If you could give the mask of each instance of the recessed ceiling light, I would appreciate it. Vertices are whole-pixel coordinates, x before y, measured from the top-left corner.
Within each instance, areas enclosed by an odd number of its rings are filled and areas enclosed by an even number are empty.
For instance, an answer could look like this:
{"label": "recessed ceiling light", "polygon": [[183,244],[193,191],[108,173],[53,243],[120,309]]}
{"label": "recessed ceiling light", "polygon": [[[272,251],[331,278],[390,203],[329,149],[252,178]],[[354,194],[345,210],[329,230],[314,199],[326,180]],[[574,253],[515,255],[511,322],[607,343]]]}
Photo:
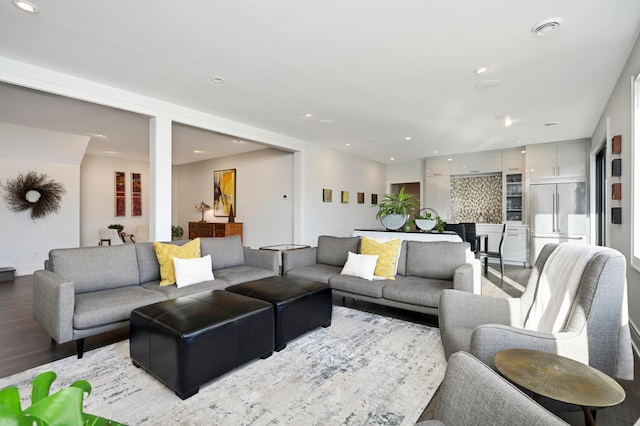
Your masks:
{"label": "recessed ceiling light", "polygon": [[312,116],[312,114],[308,113],[304,114],[304,117],[309,118],[313,117]]}
{"label": "recessed ceiling light", "polygon": [[409,136],[405,137],[406,142],[407,141],[410,141],[412,138]]}
{"label": "recessed ceiling light", "polygon": [[393,161],[396,159],[394,157],[390,157],[390,160]]}
{"label": "recessed ceiling light", "polygon": [[211,79],[214,83],[218,83],[219,84],[224,83],[224,78],[220,77],[212,77]]}
{"label": "recessed ceiling light", "polygon": [[434,150],[433,153],[433,154],[437,154],[439,151],[438,150]]}
{"label": "recessed ceiling light", "polygon": [[522,151],[521,149],[521,154],[525,154],[526,152],[527,151],[523,149]]}
{"label": "recessed ceiling light", "polygon": [[115,154],[118,152],[114,151],[102,151],[103,153],[108,154]]}
{"label": "recessed ceiling light", "polygon": [[502,122],[505,127],[509,127],[515,122],[516,122],[513,117],[506,115],[498,115],[500,116],[496,116],[495,119]]}
{"label": "recessed ceiling light", "polygon": [[196,154],[200,154],[204,152],[205,151],[199,150],[193,150],[193,153]]}
{"label": "recessed ceiling light", "polygon": [[451,162],[452,160],[452,158],[448,158],[447,160]]}
{"label": "recessed ceiling light", "polygon": [[504,121],[504,125],[507,127],[509,127],[513,124],[513,120],[509,117],[505,117]]}
{"label": "recessed ceiling light", "polygon": [[38,12],[38,8],[32,3],[28,1],[24,0],[13,0],[14,5],[20,9],[26,12],[32,13],[36,13]]}
{"label": "recessed ceiling light", "polygon": [[106,134],[98,133],[91,133],[90,136],[93,137],[97,138],[106,139],[107,137],[107,135]]}
{"label": "recessed ceiling light", "polygon": [[242,140],[233,140],[232,142],[236,144],[243,144],[246,142]]}
{"label": "recessed ceiling light", "polygon": [[352,145],[350,143],[346,143],[345,145],[346,147],[350,147]]}
{"label": "recessed ceiling light", "polygon": [[532,27],[532,32],[539,36],[544,36],[549,34],[555,31],[561,25],[561,20],[557,18],[551,18],[539,22]]}
{"label": "recessed ceiling light", "polygon": [[488,71],[488,67],[480,67],[474,70],[475,75],[476,74],[482,74]]}
{"label": "recessed ceiling light", "polygon": [[544,123],[544,126],[549,127],[555,126],[558,125],[558,122],[552,121],[550,122]]}
{"label": "recessed ceiling light", "polygon": [[501,80],[497,80],[493,79],[495,80],[485,80],[476,84],[475,87],[477,89],[481,89],[495,87],[501,85]]}

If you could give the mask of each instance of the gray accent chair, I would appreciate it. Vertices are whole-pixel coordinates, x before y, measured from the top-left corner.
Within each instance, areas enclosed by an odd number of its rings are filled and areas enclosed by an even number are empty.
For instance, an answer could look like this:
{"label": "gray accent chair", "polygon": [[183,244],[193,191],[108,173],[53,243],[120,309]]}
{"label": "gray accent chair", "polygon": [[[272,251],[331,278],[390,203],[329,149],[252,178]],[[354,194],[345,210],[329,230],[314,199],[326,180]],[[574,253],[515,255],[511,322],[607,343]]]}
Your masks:
{"label": "gray accent chair", "polygon": [[542,426],[567,425],[564,421],[549,412],[476,358],[465,352],[459,352],[451,355],[440,391],[440,397],[436,408],[435,419],[417,423],[416,426],[437,426],[441,425],[460,426],[511,426],[515,425]]}
{"label": "gray accent chair", "polygon": [[[515,348],[530,349],[554,353],[585,363],[612,377],[625,380],[633,380],[633,357],[626,305],[626,261],[624,256],[616,250],[603,247],[598,248],[583,246],[585,250],[596,250],[594,254],[585,266],[567,318],[560,332],[546,332],[523,328],[534,303],[541,275],[549,256],[558,248],[559,244],[547,244],[543,248],[534,266],[525,290],[520,298],[502,298],[490,297],[451,290],[445,291],[441,294],[439,324],[446,357],[460,350],[470,353],[494,369],[493,359],[496,353],[502,350]],[[543,404],[554,411],[571,411],[579,408],[543,399]],[[551,280],[550,285],[560,285]]]}
{"label": "gray accent chair", "polygon": [[[279,275],[279,252],[244,248],[238,235],[221,238],[200,238],[201,256],[211,255],[214,280],[179,288],[174,285],[160,287],[160,268],[152,242],[106,246],[59,249],[51,250],[44,269],[34,272],[33,295],[33,313],[35,318],[58,344],[76,340],[78,358],[82,357],[84,349],[84,338],[128,326],[131,311],[136,308],[157,302],[210,290],[222,289],[235,284]],[[182,245],[189,240],[172,241],[172,244]]]}
{"label": "gray accent chair", "polygon": [[327,283],[331,286],[334,295],[427,314],[438,315],[440,295],[443,290],[455,288],[462,291],[480,294],[481,288],[480,263],[471,252],[468,243],[443,241],[432,242],[410,241],[402,241],[395,280],[377,280],[369,281],[362,278],[339,274],[346,262],[349,251],[356,253],[360,252],[360,237],[347,237],[319,236],[317,247],[286,251],[283,262],[283,275]]}

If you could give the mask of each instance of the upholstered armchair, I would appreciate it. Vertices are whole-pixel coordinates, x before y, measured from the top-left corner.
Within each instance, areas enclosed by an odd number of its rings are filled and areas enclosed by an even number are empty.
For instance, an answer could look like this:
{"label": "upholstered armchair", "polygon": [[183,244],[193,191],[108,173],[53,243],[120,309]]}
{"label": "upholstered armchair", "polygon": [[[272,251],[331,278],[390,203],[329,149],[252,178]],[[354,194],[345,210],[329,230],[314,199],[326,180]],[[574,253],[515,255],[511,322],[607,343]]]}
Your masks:
{"label": "upholstered armchair", "polygon": [[633,359],[627,313],[626,260],[622,254],[610,248],[566,243],[545,245],[536,262],[522,297],[512,299],[491,297],[445,289],[441,296],[439,322],[446,357],[460,350],[467,351],[494,369],[493,358],[498,351],[514,348],[532,349],[555,353],[587,364],[613,377],[628,380],[633,380]]}
{"label": "upholstered armchair", "polygon": [[549,412],[477,359],[465,352],[457,352],[450,357],[444,379],[440,389],[440,397],[436,408],[435,419],[418,423],[415,426],[440,426],[444,425],[459,426],[508,426],[519,425],[544,426],[567,425],[564,421]]}

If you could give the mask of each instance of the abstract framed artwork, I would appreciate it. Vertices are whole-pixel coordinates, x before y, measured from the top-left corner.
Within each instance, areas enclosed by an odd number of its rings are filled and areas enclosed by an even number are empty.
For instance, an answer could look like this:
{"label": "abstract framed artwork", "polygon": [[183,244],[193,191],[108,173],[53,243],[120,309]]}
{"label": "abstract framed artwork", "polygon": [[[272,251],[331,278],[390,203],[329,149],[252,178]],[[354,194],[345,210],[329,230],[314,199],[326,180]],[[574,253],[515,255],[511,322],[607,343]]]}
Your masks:
{"label": "abstract framed artwork", "polygon": [[371,194],[371,204],[373,205],[377,205],[378,203],[378,194]]}
{"label": "abstract framed artwork", "polygon": [[332,202],[332,190],[330,189],[325,189],[327,188],[323,189],[323,202]]}
{"label": "abstract framed artwork", "polygon": [[349,191],[341,191],[341,202],[345,204],[348,204],[349,202]]}
{"label": "abstract framed artwork", "polygon": [[138,216],[142,216],[142,196],[141,177],[141,173],[131,173],[131,184],[132,188],[131,203],[131,215],[134,217]]}
{"label": "abstract framed artwork", "polygon": [[229,217],[231,211],[234,218],[237,212],[236,205],[236,169],[227,169],[225,170],[214,171],[214,204],[213,208],[215,217]]}
{"label": "abstract framed artwork", "polygon": [[115,196],[114,202],[115,200],[114,217],[121,217],[126,216],[126,199],[125,172],[119,171],[114,172]]}
{"label": "abstract framed artwork", "polygon": [[364,204],[365,200],[365,194],[362,192],[358,192],[357,195],[357,203],[360,204]]}

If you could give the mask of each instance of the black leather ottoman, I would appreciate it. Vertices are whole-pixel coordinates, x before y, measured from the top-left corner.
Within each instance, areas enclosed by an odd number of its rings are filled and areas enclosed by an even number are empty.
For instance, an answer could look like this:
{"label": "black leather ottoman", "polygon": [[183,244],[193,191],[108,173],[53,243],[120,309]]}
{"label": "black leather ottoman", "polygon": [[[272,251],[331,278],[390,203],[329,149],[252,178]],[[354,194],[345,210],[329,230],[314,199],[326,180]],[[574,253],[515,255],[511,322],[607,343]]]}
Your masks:
{"label": "black leather ottoman", "polygon": [[251,360],[271,356],[274,348],[274,318],[272,304],[260,300],[220,290],[216,290],[160,302],[132,310],[130,321],[130,355],[135,366],[143,368],[172,389],[183,400],[199,392],[199,386]]}
{"label": "black leather ottoman", "polygon": [[275,317],[275,350],[280,351],[286,347],[287,342],[319,326],[327,327],[331,325],[332,305],[332,293],[329,285],[308,280],[278,276],[239,284],[228,287],[224,290],[263,300],[273,304]]}

